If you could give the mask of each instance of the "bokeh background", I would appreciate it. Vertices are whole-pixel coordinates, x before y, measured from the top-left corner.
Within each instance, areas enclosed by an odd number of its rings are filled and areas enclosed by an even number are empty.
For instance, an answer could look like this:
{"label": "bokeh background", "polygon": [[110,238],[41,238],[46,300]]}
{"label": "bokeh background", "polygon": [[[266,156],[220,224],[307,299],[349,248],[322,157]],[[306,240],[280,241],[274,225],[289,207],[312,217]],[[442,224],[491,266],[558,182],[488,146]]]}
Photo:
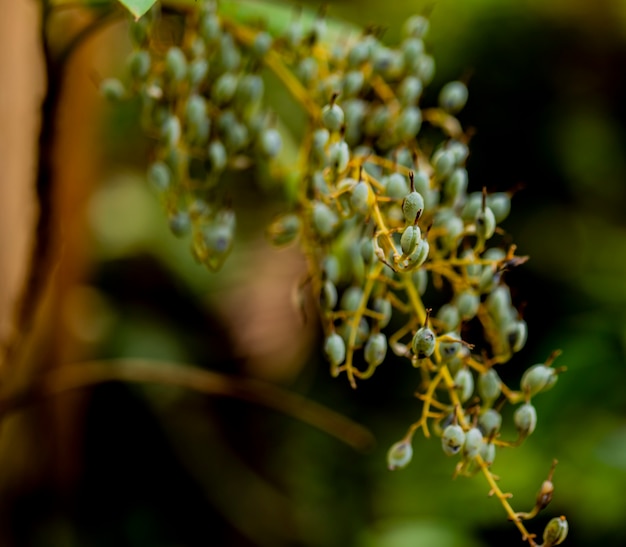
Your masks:
{"label": "bokeh background", "polygon": [[[17,374],[17,384],[60,364],[82,360],[138,357],[193,364],[209,371],[256,378],[325,406],[365,426],[376,440],[367,450],[358,450],[286,413],[234,397],[212,397],[172,387],[111,382],[32,405],[5,417],[0,437],[1,545],[38,546],[239,546],[365,547],[522,545],[521,539],[482,477],[452,479],[454,462],[442,455],[437,439],[414,438],[415,460],[404,471],[388,472],[385,452],[418,416],[414,370],[392,359],[354,392],[343,378],[332,379],[320,351],[320,329],[313,315],[304,322],[293,306],[293,287],[303,276],[303,261],[296,249],[272,250],[264,240],[264,223],[277,211],[279,201],[243,181],[236,205],[242,210],[238,243],[224,270],[214,275],[194,264],[186,243],[171,235],[156,197],[143,180],[149,142],[135,127],[132,109],[113,110],[98,97],[96,78],[120,70],[129,46],[124,24],[113,24],[99,31],[72,61],[65,80],[59,129],[57,210],[64,241],[33,360]],[[434,104],[439,87],[451,79],[468,78],[469,100],[458,119],[474,131],[468,163],[470,189],[517,190],[505,228],[529,261],[507,277],[529,325],[528,343],[501,374],[515,386],[524,369],[559,349],[558,365],[568,368],[553,390],[537,397],[538,429],[521,448],[499,451],[493,469],[517,510],[529,510],[556,457],[554,501],[528,527],[539,534],[550,517],[565,514],[570,522],[569,546],[626,546],[626,213],[626,3],[618,1],[444,0],[433,2],[328,2],[328,16],[359,25],[374,23],[387,27],[384,39],[396,43],[404,19],[415,12],[429,12],[431,27],[425,43],[437,62],[436,79],[426,88],[423,103]],[[50,34],[54,42],[86,20],[70,8],[58,16]],[[9,198],[29,183],[25,174],[20,184],[6,178],[2,189]],[[286,3],[285,15],[301,6],[316,12],[318,2]],[[10,258],[3,258],[3,271],[16,270]]]}

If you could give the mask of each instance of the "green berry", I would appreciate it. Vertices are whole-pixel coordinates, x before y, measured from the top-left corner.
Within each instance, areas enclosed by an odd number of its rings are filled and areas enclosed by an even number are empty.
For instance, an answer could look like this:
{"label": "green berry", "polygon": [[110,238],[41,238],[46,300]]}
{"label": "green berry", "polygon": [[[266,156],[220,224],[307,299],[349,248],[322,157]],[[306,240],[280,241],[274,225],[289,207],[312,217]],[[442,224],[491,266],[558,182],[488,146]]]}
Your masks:
{"label": "green berry", "polygon": [[462,320],[467,321],[476,316],[480,303],[480,296],[472,289],[465,289],[455,296],[454,304],[457,309]]}
{"label": "green berry", "polygon": [[429,27],[429,23],[428,19],[423,16],[419,15],[412,15],[405,21],[402,30],[404,36],[409,37],[424,38],[428,31]]}
{"label": "green berry", "polygon": [[324,283],[322,287],[321,295],[320,295],[322,307],[327,310],[333,310],[337,304],[338,300],[338,293],[336,287],[333,282],[327,279]]}
{"label": "green berry", "polygon": [[387,461],[388,469],[391,470],[401,469],[407,466],[412,459],[413,451],[411,443],[405,440],[396,443],[391,446],[387,453]]}
{"label": "green berry", "polygon": [[555,517],[550,520],[544,529],[543,536],[544,544],[543,542],[543,547],[552,547],[561,544],[566,539],[569,529],[568,522],[564,516]]}
{"label": "green berry", "polygon": [[282,138],[279,131],[274,128],[268,128],[263,131],[260,136],[259,145],[262,153],[267,157],[271,158],[276,156],[279,154],[282,147]]}
{"label": "green berry", "polygon": [[401,247],[404,255],[409,255],[413,253],[417,247],[421,239],[421,231],[418,225],[408,225],[405,229],[402,235],[401,240]]}
{"label": "green berry", "polygon": [[456,305],[452,303],[446,303],[441,306],[437,312],[436,317],[444,331],[454,331],[459,327],[461,320],[460,312]]}
{"label": "green berry", "polygon": [[492,237],[495,232],[496,225],[496,221],[494,213],[489,207],[485,206],[479,210],[475,217],[476,232],[479,238],[486,240]]}
{"label": "green berry", "polygon": [[382,315],[378,320],[378,324],[379,328],[383,328],[387,326],[391,319],[393,310],[391,302],[387,298],[377,297],[374,301],[372,306],[373,310]]}
{"label": "green berry", "polygon": [[470,460],[476,457],[480,452],[484,443],[483,435],[479,428],[475,427],[471,427],[466,433],[465,437],[465,441],[463,445],[463,457]]}
{"label": "green berry", "polygon": [[324,342],[324,353],[331,365],[331,370],[335,369],[345,361],[346,352],[346,348],[344,340],[338,333],[332,333],[327,336]]}
{"label": "green berry", "polygon": [[414,224],[423,210],[424,210],[424,198],[416,191],[412,191],[404,197],[402,205],[403,214],[406,222],[410,224]]}
{"label": "green berry", "polygon": [[222,171],[226,166],[228,157],[226,149],[220,140],[215,140],[210,143],[208,147],[207,154],[210,165],[212,169],[217,172]]}
{"label": "green berry", "polygon": [[168,166],[163,161],[156,161],[149,166],[147,176],[149,182],[157,191],[162,192],[168,189],[172,180],[172,174]]}
{"label": "green berry", "polygon": [[461,427],[461,426],[454,424],[449,424],[444,430],[442,436],[442,447],[445,454],[451,456],[458,454],[461,450],[465,441],[465,433]]}
{"label": "green berry", "polygon": [[322,122],[327,129],[334,132],[339,131],[343,125],[344,121],[344,112],[340,106],[333,102],[322,107]]}
{"label": "green berry", "polygon": [[501,381],[496,371],[492,367],[478,376],[478,393],[483,403],[489,405],[499,397],[501,393]]}
{"label": "green berry", "polygon": [[165,56],[165,73],[173,82],[180,82],[187,76],[187,60],[183,51],[178,47],[174,46],[169,48]]}
{"label": "green berry", "polygon": [[350,312],[355,312],[360,306],[363,295],[363,291],[361,287],[355,286],[354,285],[347,288],[344,292],[341,298],[340,305],[341,309]]}
{"label": "green berry", "polygon": [[537,415],[535,407],[530,403],[524,403],[517,408],[514,413],[514,422],[517,429],[521,436],[525,437],[531,434],[535,430],[537,422]]}
{"label": "green berry", "polygon": [[340,140],[330,145],[329,150],[329,164],[338,174],[344,171],[348,165],[350,158],[350,154],[348,146],[344,140]]}
{"label": "green berry", "polygon": [[316,202],[313,207],[312,216],[313,227],[321,237],[328,237],[333,234],[339,223],[339,219],[337,215],[329,206],[322,202]]}
{"label": "green berry", "polygon": [[531,397],[541,392],[551,389],[555,384],[558,378],[557,372],[552,368],[543,364],[536,364],[525,371],[523,375],[520,383],[522,391]]}
{"label": "green berry", "polygon": [[395,199],[402,199],[408,194],[409,190],[407,182],[406,177],[398,173],[392,173],[387,179],[385,185],[385,195],[390,198]]}
{"label": "green berry", "polygon": [[501,192],[495,192],[486,196],[486,204],[493,212],[496,222],[499,223],[508,217],[511,209],[511,199],[508,193]]}
{"label": "green berry", "polygon": [[271,241],[274,245],[281,246],[286,245],[294,241],[299,234],[300,233],[301,225],[300,217],[296,214],[292,213],[287,213],[279,217],[268,227],[268,231]]}
{"label": "green berry", "polygon": [[454,378],[455,387],[458,393],[459,398],[461,402],[467,401],[472,395],[474,391],[474,379],[470,370],[466,367],[462,367],[457,372]]}
{"label": "green berry", "polygon": [[413,269],[418,268],[427,260],[429,253],[430,247],[428,241],[422,237],[419,242],[413,253],[409,256],[406,262],[406,266],[409,270]]}
{"label": "green berry", "polygon": [[439,105],[441,108],[453,114],[459,112],[466,104],[468,97],[468,90],[465,84],[459,81],[452,81],[444,85],[441,90],[438,97]]}
{"label": "green berry", "polygon": [[359,181],[353,188],[350,195],[350,205],[354,211],[362,215],[366,215],[369,213],[371,204],[373,197],[369,185],[364,181]]}
{"label": "green berry", "polygon": [[366,343],[364,350],[364,356],[365,360],[370,366],[375,367],[379,365],[384,361],[387,351],[387,337],[382,333],[374,333],[369,338]]}
{"label": "green berry", "polygon": [[124,85],[119,79],[115,78],[106,78],[101,81],[100,86],[100,91],[103,96],[108,100],[112,102],[118,102],[122,100],[126,95],[126,90]]}
{"label": "green berry", "polygon": [[169,217],[169,226],[172,233],[177,237],[182,237],[190,231],[191,225],[190,215],[186,212],[180,211],[173,214]]}
{"label": "green berry", "polygon": [[506,339],[512,352],[519,352],[525,345],[527,338],[527,323],[522,319],[518,319],[509,324],[506,329]]}
{"label": "green berry", "polygon": [[143,50],[138,50],[132,53],[129,59],[129,70],[132,77],[139,81],[144,81],[149,74],[151,66],[151,57],[149,51],[141,49]]}
{"label": "green berry", "polygon": [[418,359],[423,359],[429,357],[433,354],[436,343],[435,333],[429,327],[420,327],[415,334],[412,340],[412,349]]}
{"label": "green berry", "polygon": [[491,442],[487,443],[483,443],[481,447],[480,454],[483,460],[488,466],[492,465],[495,459],[496,453],[496,446]]}
{"label": "green berry", "polygon": [[500,430],[502,422],[502,417],[500,413],[494,409],[490,408],[480,414],[478,421],[479,427],[485,436],[488,437],[492,436]]}

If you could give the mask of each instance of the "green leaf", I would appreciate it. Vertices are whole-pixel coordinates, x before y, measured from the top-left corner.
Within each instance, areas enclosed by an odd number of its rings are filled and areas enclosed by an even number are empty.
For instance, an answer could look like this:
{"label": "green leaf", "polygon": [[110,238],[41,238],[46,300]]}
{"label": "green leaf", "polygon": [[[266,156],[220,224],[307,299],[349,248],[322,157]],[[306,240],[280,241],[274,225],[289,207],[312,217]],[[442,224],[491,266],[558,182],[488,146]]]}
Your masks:
{"label": "green leaf", "polygon": [[146,13],[156,2],[156,0],[117,0],[125,7],[138,19]]}

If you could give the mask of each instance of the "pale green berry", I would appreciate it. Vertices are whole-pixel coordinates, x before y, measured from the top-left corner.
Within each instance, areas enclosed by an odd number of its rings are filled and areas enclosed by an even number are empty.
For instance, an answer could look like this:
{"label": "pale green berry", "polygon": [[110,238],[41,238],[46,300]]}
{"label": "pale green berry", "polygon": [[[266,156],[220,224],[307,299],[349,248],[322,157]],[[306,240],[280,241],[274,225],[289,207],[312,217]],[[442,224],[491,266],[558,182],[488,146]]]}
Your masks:
{"label": "pale green berry", "polygon": [[313,226],[318,234],[323,237],[328,237],[333,234],[339,223],[339,219],[337,215],[329,206],[322,202],[316,202],[313,207],[312,218]]}
{"label": "pale green berry", "polygon": [[412,340],[412,349],[418,359],[423,359],[431,356],[435,350],[436,342],[436,338],[434,333],[429,327],[420,327],[415,334]]}
{"label": "pale green berry", "polygon": [[461,319],[467,321],[476,316],[480,303],[480,296],[472,289],[466,289],[455,295],[454,303],[459,313]]}
{"label": "pale green berry", "polygon": [[453,152],[443,148],[439,148],[432,156],[431,162],[437,179],[441,180],[445,179],[451,175],[456,167],[456,159]]}
{"label": "pale green berry", "polygon": [[461,202],[465,196],[468,184],[468,174],[466,169],[458,166],[444,182],[443,187],[443,192],[445,200],[455,206]]}
{"label": "pale green berry", "polygon": [[252,46],[252,50],[255,55],[259,58],[263,58],[271,48],[273,41],[272,36],[268,33],[264,31],[260,31],[255,37]]}
{"label": "pale green berry", "polygon": [[339,260],[336,255],[330,254],[325,257],[322,263],[322,270],[325,278],[331,281],[336,284],[340,281],[341,268]]}
{"label": "pale green berry", "polygon": [[481,430],[486,437],[490,437],[499,431],[501,427],[502,421],[502,417],[500,413],[494,409],[490,408],[480,414],[478,421],[479,426]]}
{"label": "pale green berry", "polygon": [[387,326],[391,319],[393,310],[391,302],[387,298],[378,297],[374,299],[373,306],[373,310],[382,316],[378,319],[378,324],[379,328],[383,328]]}
{"label": "pale green berry", "polygon": [[310,87],[318,77],[319,71],[318,61],[312,57],[305,57],[300,60],[295,68],[294,72],[305,87]]}
{"label": "pale green berry", "polygon": [[485,300],[485,307],[490,315],[497,324],[507,324],[512,320],[514,312],[512,305],[510,290],[508,286],[501,284],[492,290]]}
{"label": "pale green berry", "polygon": [[170,148],[175,148],[178,144],[180,140],[182,131],[180,120],[176,115],[169,115],[161,127],[161,136],[165,145]]}
{"label": "pale green berry", "polygon": [[398,91],[398,98],[403,105],[415,105],[421,96],[423,89],[423,85],[420,79],[414,76],[409,75],[401,82]]}
{"label": "pale green berry", "polygon": [[273,221],[272,223],[268,228],[268,233],[271,241],[274,245],[281,246],[287,245],[295,240],[300,233],[301,225],[300,217],[294,213],[288,213],[282,215]]}
{"label": "pale green berry", "polygon": [[360,306],[363,295],[363,291],[361,287],[355,286],[354,285],[347,288],[342,295],[340,302],[340,306],[343,310],[351,312],[355,312]]}
{"label": "pale green berry", "polygon": [[414,224],[423,210],[424,210],[424,200],[421,194],[416,191],[412,191],[405,196],[402,204],[402,208],[405,220],[408,224]]}
{"label": "pale green berry", "polygon": [[172,233],[177,237],[181,237],[187,234],[190,230],[191,226],[191,222],[190,217],[188,213],[183,211],[179,211],[169,216],[169,226]]}
{"label": "pale green berry", "polygon": [[399,199],[404,198],[408,194],[409,190],[407,181],[405,176],[399,173],[393,173],[386,179],[385,190],[385,195],[393,199]]}
{"label": "pale green berry", "polygon": [[[458,341],[441,341],[439,344],[439,351],[440,357],[442,362],[446,363],[453,359],[458,353],[460,349],[462,344]],[[455,332],[447,332],[446,336],[456,340],[460,340],[459,334]]]}
{"label": "pale green berry", "polygon": [[189,63],[188,74],[188,78],[190,83],[192,87],[197,87],[201,85],[204,81],[208,73],[209,66],[208,61],[204,58],[200,57],[195,59]]}
{"label": "pale green berry", "polygon": [[452,331],[457,329],[461,322],[461,318],[459,310],[455,304],[451,303],[446,303],[441,306],[437,312],[436,317],[445,331]]}
{"label": "pale green berry", "polygon": [[156,161],[151,164],[148,169],[147,176],[149,182],[157,191],[162,192],[168,189],[172,180],[172,174],[169,167],[163,161]]}
{"label": "pale green berry", "polygon": [[344,121],[344,112],[342,108],[333,101],[332,103],[325,105],[322,109],[322,122],[327,129],[334,132],[339,131],[343,125]]}
{"label": "pale green berry", "polygon": [[522,319],[518,319],[509,324],[506,330],[506,339],[512,352],[519,352],[525,345],[527,338],[527,325],[526,321]]}
{"label": "pale green berry", "polygon": [[422,54],[419,58],[414,69],[415,75],[420,78],[424,85],[428,85],[433,79],[435,74],[436,66],[435,60],[433,56],[428,54]]}
{"label": "pale green berry", "polygon": [[368,265],[372,264],[376,259],[374,244],[373,240],[365,236],[360,243],[360,253],[364,263]]}
{"label": "pale green berry", "polygon": [[244,106],[248,107],[261,101],[264,93],[264,85],[262,77],[257,74],[249,73],[243,75],[238,81],[235,93],[237,100]]}
{"label": "pale green berry", "polygon": [[408,225],[402,234],[401,241],[401,247],[404,255],[409,255],[413,253],[417,247],[421,239],[421,231],[418,225]]}
{"label": "pale green berry", "polygon": [[479,210],[475,217],[476,234],[483,240],[489,239],[494,235],[496,227],[496,221],[494,213],[489,207],[485,206]]}
{"label": "pale green berry", "polygon": [[564,516],[555,517],[550,520],[546,526],[543,533],[543,538],[544,542],[542,547],[552,547],[561,544],[566,538],[568,534],[569,528],[568,522]]}
{"label": "pale green berry", "polygon": [[213,223],[204,227],[202,231],[203,239],[205,246],[210,250],[212,254],[223,255],[229,251],[232,245],[234,237],[233,227],[227,224],[217,223]]}
{"label": "pale green berry", "polygon": [[335,171],[339,173],[344,171],[348,165],[350,158],[350,152],[347,143],[343,140],[331,144],[329,148],[329,164]]}
{"label": "pale green berry", "polygon": [[480,454],[483,460],[488,466],[492,465],[495,459],[496,453],[496,446],[491,442],[487,443],[483,443],[481,447]]}
{"label": "pale green berry", "polygon": [[346,354],[346,346],[343,338],[338,333],[332,333],[327,336],[324,342],[324,353],[331,365],[331,370],[335,369],[344,362]]}
{"label": "pale green berry", "polygon": [[180,82],[187,76],[187,60],[183,51],[178,47],[174,46],[169,48],[165,56],[165,73],[173,82]]}
{"label": "pale green berry", "polygon": [[467,87],[463,82],[457,81],[452,81],[445,84],[440,91],[438,98],[439,106],[448,112],[453,113],[459,112],[466,104],[468,97],[468,91]]}
{"label": "pale green berry", "polygon": [[[365,343],[370,334],[370,328],[366,319],[362,317],[357,326],[355,338],[355,347],[359,347]],[[353,332],[353,325],[351,320],[343,323],[338,329],[340,334],[344,340],[345,343],[348,344]]]}
{"label": "pale green berry", "polygon": [[428,242],[425,238],[421,238],[419,242],[413,253],[407,258],[406,264],[408,269],[414,269],[420,267],[427,260],[429,253],[430,247]]}
{"label": "pale green berry", "polygon": [[478,393],[483,403],[489,405],[499,397],[501,393],[501,381],[497,373],[493,368],[489,368],[488,370],[478,375]]}
{"label": "pale green berry", "polygon": [[517,408],[514,413],[514,422],[517,429],[521,436],[525,437],[531,434],[535,430],[537,422],[537,415],[535,407],[530,403],[524,403]]}
{"label": "pale green berry", "polygon": [[388,469],[391,470],[401,469],[407,466],[412,459],[413,451],[411,443],[405,440],[396,443],[391,446],[387,453],[387,461]]}
{"label": "pale green berry", "polygon": [[338,300],[338,293],[336,287],[333,282],[327,279],[324,283],[322,287],[321,295],[320,295],[322,307],[325,309],[330,310],[334,309],[337,304]]}
{"label": "pale green berry", "polygon": [[421,15],[413,15],[407,18],[403,25],[402,30],[404,36],[409,37],[424,38],[428,31],[429,27],[429,23],[428,19]]}
{"label": "pale green berry", "polygon": [[365,360],[370,366],[375,367],[379,365],[384,361],[387,351],[387,337],[382,333],[374,333],[369,338],[366,343],[364,350],[364,356]]}
{"label": "pale green berry", "polygon": [[226,166],[228,157],[226,149],[220,140],[215,140],[210,143],[207,150],[207,154],[210,165],[212,169],[217,172],[222,171]]}
{"label": "pale green berry", "polygon": [[237,90],[238,80],[237,76],[231,72],[225,72],[218,77],[214,83],[211,92],[211,97],[218,106],[224,106],[232,100]]}
{"label": "pale green berry", "polygon": [[416,106],[407,106],[399,115],[396,125],[397,138],[404,141],[407,140],[414,139],[420,130],[422,123],[422,114],[420,109]]}
{"label": "pale green berry", "polygon": [[449,424],[444,430],[442,436],[442,447],[445,454],[449,456],[457,455],[461,450],[465,441],[465,433],[461,427],[461,426],[454,424]]}
{"label": "pale green berry", "polygon": [[463,457],[470,460],[476,457],[480,452],[484,443],[483,435],[479,428],[473,427],[466,432],[464,445],[463,446]]}
{"label": "pale green berry", "polygon": [[343,94],[348,97],[351,97],[356,95],[360,92],[363,87],[365,79],[363,72],[360,70],[354,69],[347,72],[344,77],[343,82]]}
{"label": "pale green berry", "polygon": [[538,393],[551,389],[555,384],[558,378],[557,372],[552,368],[543,364],[536,364],[525,371],[520,382],[521,390],[530,397],[531,397]]}
{"label": "pale green berry", "polygon": [[150,53],[146,50],[141,49],[132,53],[129,59],[129,70],[132,77],[137,80],[142,81],[146,79],[149,74],[151,66],[151,58]]}
{"label": "pale green berry", "polygon": [[282,138],[280,132],[274,128],[266,128],[260,135],[259,146],[262,153],[267,157],[271,158],[275,157],[280,153],[282,146]]}
{"label": "pale green berry", "polygon": [[469,368],[463,367],[459,369],[454,377],[454,382],[460,401],[463,402],[467,401],[472,395],[474,391],[474,378]]}
{"label": "pale green berry", "polygon": [[373,200],[373,196],[369,185],[364,181],[359,181],[353,188],[350,195],[350,205],[354,211],[362,215],[366,215],[369,213],[371,204]]}
{"label": "pale green berry", "polygon": [[100,86],[100,91],[103,96],[108,100],[112,102],[118,102],[122,100],[126,95],[126,90],[124,85],[119,79],[115,78],[106,78],[101,81]]}
{"label": "pale green berry", "polygon": [[509,215],[511,208],[511,199],[510,195],[504,192],[495,192],[486,196],[486,204],[493,212],[497,223],[502,222]]}
{"label": "pale green berry", "polygon": [[428,272],[424,269],[420,269],[413,272],[412,276],[412,280],[418,292],[418,294],[423,295],[427,289],[428,283]]}

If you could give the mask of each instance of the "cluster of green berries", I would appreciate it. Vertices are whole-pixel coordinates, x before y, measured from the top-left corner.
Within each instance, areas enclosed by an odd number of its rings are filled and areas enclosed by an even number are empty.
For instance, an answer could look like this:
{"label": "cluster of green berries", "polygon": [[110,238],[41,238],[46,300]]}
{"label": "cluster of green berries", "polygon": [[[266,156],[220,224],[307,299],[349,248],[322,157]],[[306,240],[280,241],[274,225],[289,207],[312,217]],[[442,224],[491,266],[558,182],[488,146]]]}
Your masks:
{"label": "cluster of green berries", "polygon": [[152,158],[147,170],[147,178],[159,196],[166,211],[171,231],[181,237],[191,233],[193,256],[212,270],[220,268],[235,240],[236,216],[231,204],[232,192],[229,188],[229,171],[269,162],[281,152],[283,138],[276,127],[275,118],[264,103],[263,57],[272,46],[272,38],[265,32],[258,32],[252,41],[241,41],[219,14],[215,2],[205,2],[196,10],[186,13],[181,38],[167,42],[167,17],[160,13],[157,5],[145,16],[129,25],[134,50],[129,55],[125,78],[108,78],[102,81],[101,88],[106,97],[116,101],[139,99],[142,128],[153,139]]}
{"label": "cluster of green berries", "polygon": [[[298,16],[278,35],[222,18],[212,1],[186,13],[182,39],[169,45],[156,40],[159,17],[155,12],[131,25],[135,49],[129,58],[127,82],[105,79],[102,89],[109,98],[139,97],[144,130],[155,138],[154,157],[147,174],[167,210],[171,229],[177,236],[192,232],[192,253],[211,269],[219,269],[233,244],[236,218],[227,201],[232,169],[276,160],[283,141],[264,103],[263,68],[273,72],[302,107],[309,121],[300,146],[297,196],[266,230],[272,242],[280,247],[297,242],[308,260],[310,279],[324,331],[323,351],[333,377],[345,373],[351,386],[372,376],[392,352],[419,370],[418,396],[422,401],[422,416],[388,452],[388,468],[401,469],[411,461],[413,433],[420,428],[429,436],[429,425],[440,436],[443,453],[460,458],[455,472],[468,475],[479,468],[487,470],[494,461],[497,447],[518,445],[536,429],[537,414],[531,398],[555,385],[559,371],[548,361],[526,370],[518,391],[505,386],[496,370],[526,345],[527,326],[506,282],[506,271],[523,263],[502,226],[511,210],[512,192],[487,192],[486,188],[472,189],[467,168],[470,141],[457,117],[469,99],[468,83],[457,79],[440,87],[435,105],[423,105],[423,90],[433,81],[436,65],[425,44],[430,22],[421,14],[406,19],[399,44],[389,45],[374,28],[329,41],[323,12],[306,27]],[[519,437],[513,441],[501,440],[502,410],[506,404],[516,405],[512,418]],[[557,545],[567,534],[567,521],[557,520],[546,533],[545,545]]]}

